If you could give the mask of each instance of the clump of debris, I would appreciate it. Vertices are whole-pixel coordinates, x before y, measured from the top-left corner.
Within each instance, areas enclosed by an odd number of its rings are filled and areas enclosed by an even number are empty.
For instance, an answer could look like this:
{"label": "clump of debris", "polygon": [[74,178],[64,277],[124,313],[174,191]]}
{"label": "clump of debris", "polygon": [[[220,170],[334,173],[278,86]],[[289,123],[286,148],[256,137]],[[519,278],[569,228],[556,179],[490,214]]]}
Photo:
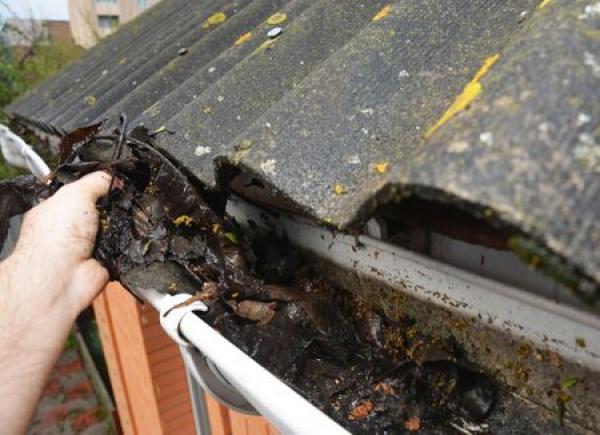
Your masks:
{"label": "clump of debris", "polygon": [[[103,134],[100,123],[79,129],[64,136],[60,145],[61,161],[46,187],[28,178],[2,185],[4,217],[20,212],[67,183],[95,170],[107,170],[123,181],[124,188],[112,191],[98,206],[102,221],[94,254],[109,270],[112,278],[119,280],[132,292],[145,288],[171,293],[188,293],[205,302],[210,310],[201,317],[245,352],[353,433],[402,433],[409,432],[446,433],[455,421],[482,422],[493,410],[497,389],[490,378],[469,366],[453,340],[422,334],[412,319],[405,317],[393,320],[365,304],[356,296],[321,277],[306,259],[283,239],[274,236],[255,238],[253,234],[244,234],[234,220],[224,213],[224,200],[194,184],[177,165],[151,145],[157,133],[138,126],[128,132],[126,119],[122,117],[120,128]],[[21,195],[21,201],[9,210],[11,191]]]}

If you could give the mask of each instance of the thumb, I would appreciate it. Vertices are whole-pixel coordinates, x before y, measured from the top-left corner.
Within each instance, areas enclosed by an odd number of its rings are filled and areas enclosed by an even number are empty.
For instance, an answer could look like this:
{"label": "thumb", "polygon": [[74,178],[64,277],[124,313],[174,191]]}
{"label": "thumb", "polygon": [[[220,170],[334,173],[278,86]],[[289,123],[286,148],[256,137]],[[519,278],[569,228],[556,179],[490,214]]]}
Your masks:
{"label": "thumb", "polygon": [[99,262],[94,259],[89,259],[79,264],[73,276],[72,295],[76,302],[80,311],[86,308],[107,284],[109,280],[109,276],[108,272]]}
{"label": "thumb", "polygon": [[108,173],[102,171],[99,171],[88,174],[75,182],[68,185],[72,189],[76,189],[88,198],[95,203],[99,198],[104,196],[108,193],[111,177]]}

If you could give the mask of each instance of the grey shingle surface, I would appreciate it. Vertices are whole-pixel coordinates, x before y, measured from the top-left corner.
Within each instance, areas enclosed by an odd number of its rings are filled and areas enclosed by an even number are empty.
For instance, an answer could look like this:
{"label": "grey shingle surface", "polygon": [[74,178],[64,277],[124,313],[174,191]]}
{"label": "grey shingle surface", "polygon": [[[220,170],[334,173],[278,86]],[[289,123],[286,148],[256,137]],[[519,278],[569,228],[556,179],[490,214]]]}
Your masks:
{"label": "grey shingle surface", "polygon": [[[215,188],[223,167],[233,165],[255,174],[313,217],[346,227],[365,218],[380,204],[412,194],[452,204],[484,218],[512,226],[534,241],[532,255],[547,256],[543,247],[571,269],[557,274],[587,276],[592,282],[600,282],[600,207],[597,196],[600,185],[600,19],[595,0],[540,2],[536,0],[408,0],[394,2],[343,0],[268,0],[206,1],[166,0],[91,50],[84,58],[10,107],[11,113],[65,130],[122,112],[152,128],[165,126],[177,134],[163,136],[158,144],[204,183]],[[466,89],[476,99],[427,138],[425,134]],[[268,44],[268,17],[278,11],[287,13],[282,35]],[[489,71],[469,87],[487,58],[500,55]],[[228,17],[223,23],[202,26],[217,11]],[[242,45],[235,42],[248,31],[252,34]],[[188,48],[187,55],[177,55],[180,48]]]}

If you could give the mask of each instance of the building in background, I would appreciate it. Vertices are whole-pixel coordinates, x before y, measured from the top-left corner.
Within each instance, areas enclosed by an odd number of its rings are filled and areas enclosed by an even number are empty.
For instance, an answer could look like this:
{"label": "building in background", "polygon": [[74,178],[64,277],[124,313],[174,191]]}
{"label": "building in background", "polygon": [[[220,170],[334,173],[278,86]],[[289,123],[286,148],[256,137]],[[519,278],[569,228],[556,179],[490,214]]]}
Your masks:
{"label": "building in background", "polygon": [[82,46],[88,48],[96,44],[98,40],[110,34],[120,26],[134,18],[146,9],[159,2],[161,0],[69,0],[69,13],[71,30],[74,39],[77,44]]}
{"label": "building in background", "polygon": [[67,42],[72,41],[72,37],[70,27],[68,21],[54,20],[43,20],[14,18],[4,19],[3,25],[0,25],[0,30],[7,46],[12,47],[28,47],[32,45],[34,41],[45,40],[52,40],[58,42]]}

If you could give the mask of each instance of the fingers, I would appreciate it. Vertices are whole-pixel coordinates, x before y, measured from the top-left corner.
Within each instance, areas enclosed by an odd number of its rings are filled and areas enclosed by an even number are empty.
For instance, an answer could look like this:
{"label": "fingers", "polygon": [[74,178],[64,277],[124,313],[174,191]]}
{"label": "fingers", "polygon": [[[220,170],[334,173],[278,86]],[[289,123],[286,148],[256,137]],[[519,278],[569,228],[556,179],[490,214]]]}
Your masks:
{"label": "fingers", "polygon": [[[95,203],[100,198],[104,196],[108,193],[111,177],[111,175],[102,171],[99,171],[88,174],[77,181],[68,185],[72,189],[77,189],[88,198]],[[115,180],[115,187],[119,187],[120,181]]]}
{"label": "fingers", "polygon": [[79,265],[74,275],[74,297],[78,300],[79,309],[82,310],[90,304],[93,300],[108,283],[109,279],[108,271],[97,261],[94,259],[89,259]]}

